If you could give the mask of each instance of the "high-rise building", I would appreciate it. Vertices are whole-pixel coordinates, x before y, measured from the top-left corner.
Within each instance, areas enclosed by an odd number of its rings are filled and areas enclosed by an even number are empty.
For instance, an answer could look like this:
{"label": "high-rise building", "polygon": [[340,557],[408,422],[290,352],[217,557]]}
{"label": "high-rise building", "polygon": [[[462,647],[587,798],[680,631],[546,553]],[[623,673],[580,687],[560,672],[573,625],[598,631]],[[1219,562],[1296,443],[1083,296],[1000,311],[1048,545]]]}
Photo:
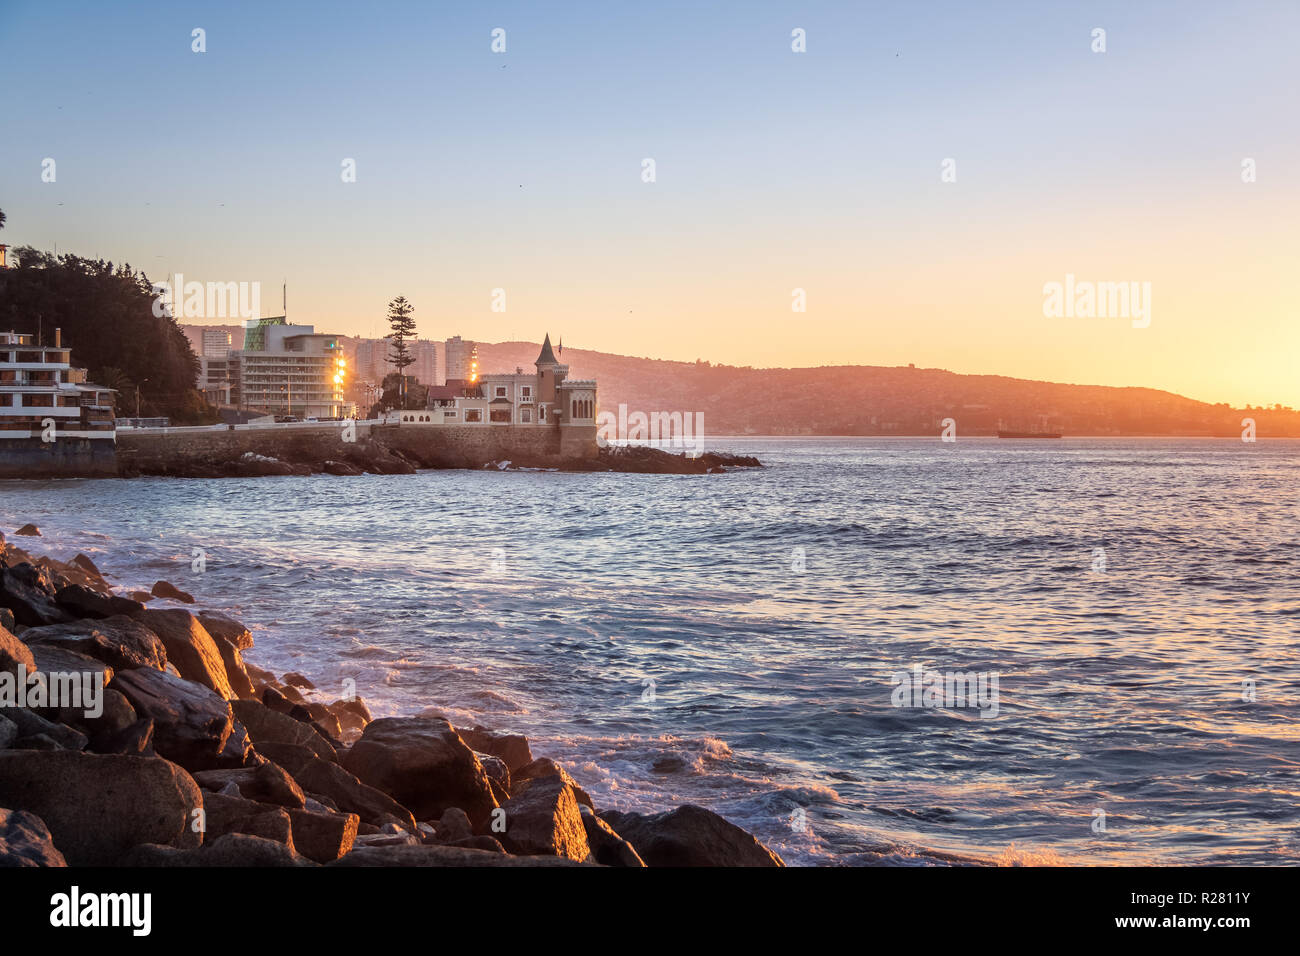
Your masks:
{"label": "high-rise building", "polygon": [[222,330],[208,330],[202,332],[202,358],[219,359],[225,359],[232,347],[232,337],[230,332]]}
{"label": "high-rise building", "polygon": [[246,321],[244,349],[230,351],[230,382],[239,392],[234,398],[237,404],[273,414],[303,417],[338,418],[346,412],[343,395],[347,364],[338,335],[317,333],[311,325],[289,325],[284,316]]}
{"label": "high-rise building", "polygon": [[[367,381],[380,385],[388,374],[394,374],[397,370],[391,359],[393,344],[391,338],[358,340],[355,348],[353,370],[355,380]],[[407,368],[405,374],[425,385],[441,384],[443,349],[441,343],[422,339],[407,341],[407,349],[414,361]]]}
{"label": "high-rise building", "polygon": [[472,372],[477,360],[477,346],[475,342],[462,340],[459,335],[445,340],[444,347],[445,356],[441,380],[437,384],[443,385],[448,381],[470,381]]}

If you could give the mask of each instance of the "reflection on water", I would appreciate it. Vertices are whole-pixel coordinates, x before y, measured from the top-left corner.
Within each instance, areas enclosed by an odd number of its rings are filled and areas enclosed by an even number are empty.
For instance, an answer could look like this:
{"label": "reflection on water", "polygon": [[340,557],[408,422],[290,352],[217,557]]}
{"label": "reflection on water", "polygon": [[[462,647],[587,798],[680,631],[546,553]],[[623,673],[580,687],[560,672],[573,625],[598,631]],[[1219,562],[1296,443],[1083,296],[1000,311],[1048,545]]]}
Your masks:
{"label": "reflection on water", "polygon": [[[534,751],[567,760],[600,804],[626,809],[704,803],[752,830],[794,863],[927,863],[968,856],[998,862],[1298,862],[1297,634],[1300,443],[1188,440],[1051,442],[735,439],[710,446],[759,455],[770,468],[709,477],[434,471],[414,476],[18,483],[0,484],[0,518],[7,529],[34,520],[48,536],[35,545],[61,557],[83,549],[130,586],[165,578],[243,616],[257,632],[254,664],[303,672],[328,690],[350,676],[381,714],[434,708],[459,722],[520,729],[535,739]],[[999,716],[987,720],[968,710],[893,708],[891,675],[919,664],[927,669],[999,674]],[[194,547],[208,552],[205,575],[189,572]]]}

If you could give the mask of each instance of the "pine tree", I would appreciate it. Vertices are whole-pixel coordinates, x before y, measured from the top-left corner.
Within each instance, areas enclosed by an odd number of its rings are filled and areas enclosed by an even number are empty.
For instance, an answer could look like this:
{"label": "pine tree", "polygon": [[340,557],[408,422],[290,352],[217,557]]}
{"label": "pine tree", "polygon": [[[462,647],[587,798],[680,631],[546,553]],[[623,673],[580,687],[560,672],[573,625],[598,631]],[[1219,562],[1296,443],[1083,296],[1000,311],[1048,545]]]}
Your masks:
{"label": "pine tree", "polygon": [[390,360],[401,379],[401,396],[402,408],[406,409],[405,369],[414,363],[415,359],[406,343],[408,339],[414,337],[416,327],[413,317],[413,307],[402,295],[389,302],[387,317],[392,331],[386,338],[392,340]]}

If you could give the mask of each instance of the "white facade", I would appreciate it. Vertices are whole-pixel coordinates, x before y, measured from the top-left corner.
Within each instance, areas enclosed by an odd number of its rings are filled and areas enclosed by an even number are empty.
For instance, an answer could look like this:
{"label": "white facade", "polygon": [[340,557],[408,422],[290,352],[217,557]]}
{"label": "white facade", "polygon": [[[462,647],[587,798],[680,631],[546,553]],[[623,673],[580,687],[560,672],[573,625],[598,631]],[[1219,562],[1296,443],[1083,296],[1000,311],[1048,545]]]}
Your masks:
{"label": "white facade", "polygon": [[33,335],[10,332],[0,333],[0,440],[40,438],[50,434],[52,424],[54,437],[115,440],[115,428],[112,390],[86,382],[85,370],[71,366],[71,351],[61,345],[61,333],[56,329],[54,346],[35,346]]}

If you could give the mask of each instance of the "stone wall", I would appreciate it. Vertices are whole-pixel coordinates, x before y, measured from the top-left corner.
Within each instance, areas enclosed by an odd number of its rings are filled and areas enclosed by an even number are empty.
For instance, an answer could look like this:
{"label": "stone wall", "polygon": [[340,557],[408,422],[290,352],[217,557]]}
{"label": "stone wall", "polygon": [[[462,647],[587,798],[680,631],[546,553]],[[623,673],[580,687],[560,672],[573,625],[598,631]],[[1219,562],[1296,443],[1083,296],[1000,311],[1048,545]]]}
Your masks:
{"label": "stone wall", "polygon": [[[233,430],[173,429],[156,432],[118,432],[118,460],[124,473],[183,473],[196,465],[234,462],[247,452],[291,462],[317,462],[349,458],[339,424],[302,424]],[[355,424],[357,443],[370,440],[424,463],[453,465],[474,464],[517,457],[530,461],[561,458],[595,458],[597,451],[594,426],[558,426],[551,427],[495,425],[468,426],[375,425]]]}
{"label": "stone wall", "polygon": [[59,438],[49,443],[42,443],[39,438],[23,439],[0,439],[0,479],[27,479],[93,477],[115,477],[118,471],[113,442],[108,439]]}

